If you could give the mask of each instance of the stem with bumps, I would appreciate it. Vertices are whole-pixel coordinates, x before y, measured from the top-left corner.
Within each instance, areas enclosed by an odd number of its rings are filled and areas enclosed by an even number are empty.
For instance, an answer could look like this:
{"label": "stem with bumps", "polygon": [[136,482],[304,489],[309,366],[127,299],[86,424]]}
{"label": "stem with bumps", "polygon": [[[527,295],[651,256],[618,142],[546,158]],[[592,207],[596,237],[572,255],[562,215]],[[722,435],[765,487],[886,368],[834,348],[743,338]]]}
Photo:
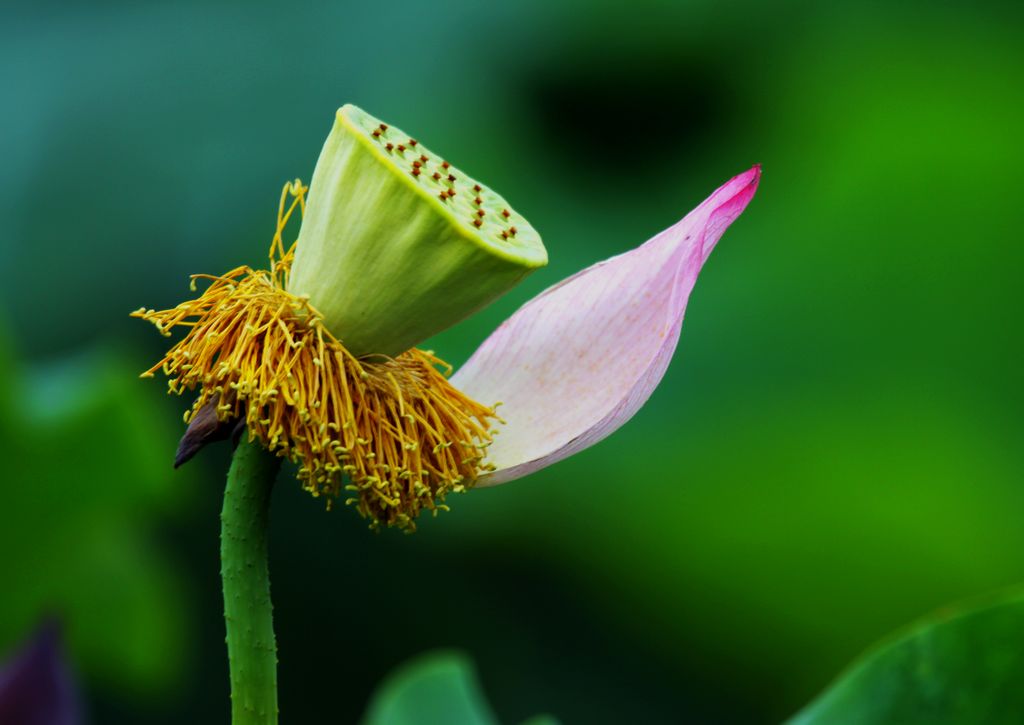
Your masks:
{"label": "stem with bumps", "polygon": [[278,720],[276,671],[277,657],[273,626],[267,551],[270,497],[273,484],[280,465],[280,459],[262,448],[258,442],[249,442],[243,437],[235,452],[228,476],[222,513],[221,546],[222,575],[230,675],[233,725],[275,725]]}

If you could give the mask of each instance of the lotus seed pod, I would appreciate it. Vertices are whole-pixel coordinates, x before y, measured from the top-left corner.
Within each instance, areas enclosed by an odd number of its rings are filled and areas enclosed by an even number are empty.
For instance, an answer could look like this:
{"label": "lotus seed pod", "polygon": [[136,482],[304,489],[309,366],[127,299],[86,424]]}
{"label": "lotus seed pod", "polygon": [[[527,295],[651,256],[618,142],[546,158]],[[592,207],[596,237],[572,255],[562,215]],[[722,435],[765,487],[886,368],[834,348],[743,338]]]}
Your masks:
{"label": "lotus seed pod", "polygon": [[340,108],[315,168],[288,284],[290,293],[308,296],[313,307],[323,314],[326,327],[355,355],[397,355],[485,306],[548,261],[538,232],[498,194],[455,167],[402,131],[379,121],[352,104]]}

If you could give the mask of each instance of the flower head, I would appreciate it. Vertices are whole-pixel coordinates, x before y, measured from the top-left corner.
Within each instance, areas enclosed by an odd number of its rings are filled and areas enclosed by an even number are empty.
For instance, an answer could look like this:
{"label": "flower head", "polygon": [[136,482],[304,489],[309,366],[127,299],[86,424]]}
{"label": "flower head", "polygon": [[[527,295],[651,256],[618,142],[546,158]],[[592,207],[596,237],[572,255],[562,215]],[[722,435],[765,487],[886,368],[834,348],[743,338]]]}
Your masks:
{"label": "flower head", "polygon": [[486,467],[483,460],[495,411],[459,393],[447,380],[450,369],[430,352],[413,348],[393,357],[377,356],[355,357],[324,324],[323,316],[307,297],[298,297],[286,290],[295,247],[285,252],[281,236],[292,213],[304,204],[306,188],[296,180],[282,191],[277,230],[270,248],[270,272],[242,266],[221,276],[193,275],[210,283],[199,297],[164,311],[139,309],[133,315],[152,322],[166,336],[174,326],[188,327],[188,333],[144,377],[163,369],[172,393],[195,390],[199,393],[184,419],[189,423],[212,406],[221,421],[243,420],[250,435],[269,449],[296,462],[303,487],[315,496],[326,495],[328,506],[344,489],[350,493],[346,500],[372,521],[409,529],[423,508],[437,511],[448,491],[462,492]]}
{"label": "flower head", "polygon": [[[631,418],[660,380],[676,345],[689,292],[717,239],[750,201],[760,176],[757,167],[731,180],[683,220],[635,250],[590,267],[541,294],[501,325],[454,377],[438,357],[412,346],[485,305],[547,260],[538,235],[500,196],[451,166],[410,137],[349,106],[340,110],[308,191],[298,180],[284,186],[267,272],[241,267],[219,277],[195,275],[210,283],[198,297],[168,311],[140,310],[132,314],[150,321],[166,336],[175,325],[189,328],[185,336],[146,376],[163,369],[171,392],[198,391],[186,423],[213,409],[220,421],[244,420],[250,438],[297,463],[304,488],[329,500],[340,493],[376,526],[383,524],[412,530],[418,513],[443,509],[446,494],[466,490],[477,482],[498,483],[527,474],[597,442]],[[282,235],[296,209],[305,211],[297,242],[286,249]],[[494,406],[504,403],[500,419]]]}

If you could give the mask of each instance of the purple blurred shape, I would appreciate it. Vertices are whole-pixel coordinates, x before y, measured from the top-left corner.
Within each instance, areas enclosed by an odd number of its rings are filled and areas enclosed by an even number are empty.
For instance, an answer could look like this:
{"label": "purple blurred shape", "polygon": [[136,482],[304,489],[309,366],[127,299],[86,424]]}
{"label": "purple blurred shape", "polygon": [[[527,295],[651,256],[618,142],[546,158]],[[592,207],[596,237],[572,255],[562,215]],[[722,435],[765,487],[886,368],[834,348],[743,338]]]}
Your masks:
{"label": "purple blurred shape", "polygon": [[43,625],[33,639],[0,669],[0,725],[81,725],[82,719],[76,689],[69,669],[63,659],[59,628],[56,622],[50,621]]}

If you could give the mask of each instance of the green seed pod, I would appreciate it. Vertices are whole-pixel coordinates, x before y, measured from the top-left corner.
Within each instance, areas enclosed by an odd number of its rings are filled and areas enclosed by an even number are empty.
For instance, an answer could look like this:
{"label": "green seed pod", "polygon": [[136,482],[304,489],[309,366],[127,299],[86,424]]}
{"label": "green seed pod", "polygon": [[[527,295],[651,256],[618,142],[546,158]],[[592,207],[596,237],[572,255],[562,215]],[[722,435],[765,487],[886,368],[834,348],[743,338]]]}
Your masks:
{"label": "green seed pod", "polygon": [[353,105],[341,107],[315,168],[288,284],[289,293],[308,296],[313,307],[323,313],[325,326],[355,355],[396,355],[450,326],[499,297],[535,269],[547,264],[547,255],[537,231],[498,194],[450,164],[398,129],[386,125]]}

